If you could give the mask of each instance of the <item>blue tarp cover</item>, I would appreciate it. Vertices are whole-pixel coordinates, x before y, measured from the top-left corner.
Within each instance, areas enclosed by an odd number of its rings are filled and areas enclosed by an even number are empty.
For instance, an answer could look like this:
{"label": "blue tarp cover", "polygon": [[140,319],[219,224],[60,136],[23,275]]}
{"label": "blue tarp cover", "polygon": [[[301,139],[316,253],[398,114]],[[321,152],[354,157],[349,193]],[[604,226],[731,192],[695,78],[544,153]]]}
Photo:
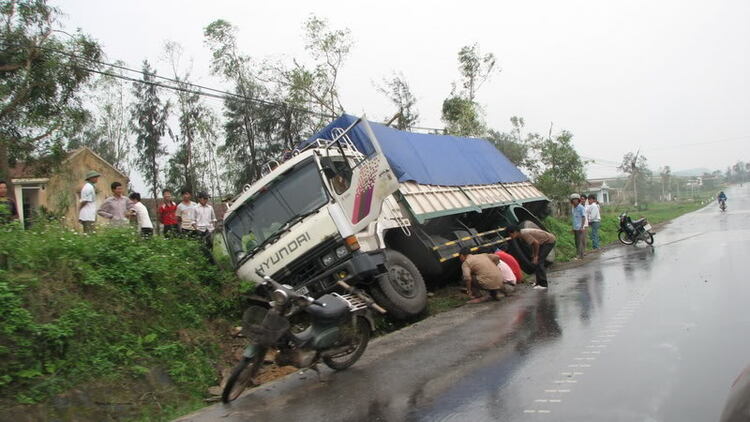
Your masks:
{"label": "blue tarp cover", "polygon": [[[467,138],[445,135],[421,134],[402,131],[374,122],[369,123],[389,163],[400,182],[413,181],[422,184],[453,186],[480,185],[502,183],[523,182],[529,180],[519,169],[488,141],[481,139]],[[333,139],[332,131],[336,128],[346,129],[357,120],[355,116],[344,114],[315,135],[301,144],[300,148],[320,138],[329,140]],[[359,124],[349,134],[350,138],[360,152],[366,155],[373,151],[372,145]]]}

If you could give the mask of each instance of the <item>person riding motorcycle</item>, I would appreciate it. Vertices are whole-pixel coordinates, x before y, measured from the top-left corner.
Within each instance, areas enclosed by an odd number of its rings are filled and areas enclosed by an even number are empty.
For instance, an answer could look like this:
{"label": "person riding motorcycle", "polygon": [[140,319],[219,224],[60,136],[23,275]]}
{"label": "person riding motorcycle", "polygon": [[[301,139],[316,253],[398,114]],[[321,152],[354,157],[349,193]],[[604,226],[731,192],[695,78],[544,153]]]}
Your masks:
{"label": "person riding motorcycle", "polygon": [[718,194],[717,199],[719,203],[726,202],[727,198],[726,194],[722,191]]}

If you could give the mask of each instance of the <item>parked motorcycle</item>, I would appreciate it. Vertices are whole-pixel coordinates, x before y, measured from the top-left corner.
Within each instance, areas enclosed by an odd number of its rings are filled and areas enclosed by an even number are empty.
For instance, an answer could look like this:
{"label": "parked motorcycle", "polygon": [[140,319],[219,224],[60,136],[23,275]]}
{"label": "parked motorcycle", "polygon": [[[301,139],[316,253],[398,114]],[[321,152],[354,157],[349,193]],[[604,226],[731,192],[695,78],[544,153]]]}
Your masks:
{"label": "parked motorcycle", "polygon": [[633,221],[625,211],[619,217],[620,227],[618,231],[618,238],[621,243],[628,245],[636,244],[638,241],[642,240],[651,246],[654,241],[654,233],[652,227],[645,218]]}
{"label": "parked motorcycle", "polygon": [[[298,293],[289,286],[280,284],[268,276],[258,273],[264,280],[263,289],[271,299],[269,309],[257,305],[249,307],[243,316],[243,334],[252,340],[244,351],[242,360],[235,366],[222,392],[222,402],[227,403],[237,398],[248,386],[255,385],[254,379],[263,363],[269,350],[276,349],[275,362],[280,366],[292,365],[298,368],[315,368],[320,361],[334,370],[343,370],[354,364],[363,354],[368,344],[372,332],[375,328],[371,308],[381,313],[387,312],[362,291],[349,285],[344,280],[337,282],[348,294],[329,293],[317,299]],[[303,330],[289,321],[305,312],[309,318],[309,323]]]}

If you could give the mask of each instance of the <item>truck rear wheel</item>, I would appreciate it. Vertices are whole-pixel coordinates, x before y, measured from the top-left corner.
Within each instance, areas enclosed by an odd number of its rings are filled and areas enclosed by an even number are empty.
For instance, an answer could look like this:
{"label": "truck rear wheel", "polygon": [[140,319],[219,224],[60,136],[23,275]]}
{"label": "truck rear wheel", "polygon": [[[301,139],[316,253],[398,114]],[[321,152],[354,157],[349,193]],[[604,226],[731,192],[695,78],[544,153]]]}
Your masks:
{"label": "truck rear wheel", "polygon": [[398,319],[404,319],[421,314],[427,306],[427,291],[423,277],[412,261],[399,252],[387,248],[385,253],[387,273],[380,276],[371,289],[372,295],[376,302],[386,309],[391,317]]}

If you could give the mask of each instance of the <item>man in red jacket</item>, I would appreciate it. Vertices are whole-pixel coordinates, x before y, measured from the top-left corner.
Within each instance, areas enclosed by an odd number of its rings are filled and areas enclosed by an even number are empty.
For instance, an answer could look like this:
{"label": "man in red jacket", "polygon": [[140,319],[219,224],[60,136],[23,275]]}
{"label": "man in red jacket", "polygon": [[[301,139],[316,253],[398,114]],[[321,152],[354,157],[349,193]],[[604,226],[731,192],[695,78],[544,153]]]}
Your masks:
{"label": "man in red jacket", "polygon": [[176,235],[178,231],[178,221],[176,215],[177,204],[172,199],[172,193],[168,188],[163,191],[163,203],[158,207],[159,220],[164,228],[163,232],[165,237],[171,237]]}
{"label": "man in red jacket", "polygon": [[512,271],[516,278],[517,282],[521,282],[523,275],[519,264],[517,260],[513,256],[502,250],[498,249],[495,253],[498,257],[510,267]]}

